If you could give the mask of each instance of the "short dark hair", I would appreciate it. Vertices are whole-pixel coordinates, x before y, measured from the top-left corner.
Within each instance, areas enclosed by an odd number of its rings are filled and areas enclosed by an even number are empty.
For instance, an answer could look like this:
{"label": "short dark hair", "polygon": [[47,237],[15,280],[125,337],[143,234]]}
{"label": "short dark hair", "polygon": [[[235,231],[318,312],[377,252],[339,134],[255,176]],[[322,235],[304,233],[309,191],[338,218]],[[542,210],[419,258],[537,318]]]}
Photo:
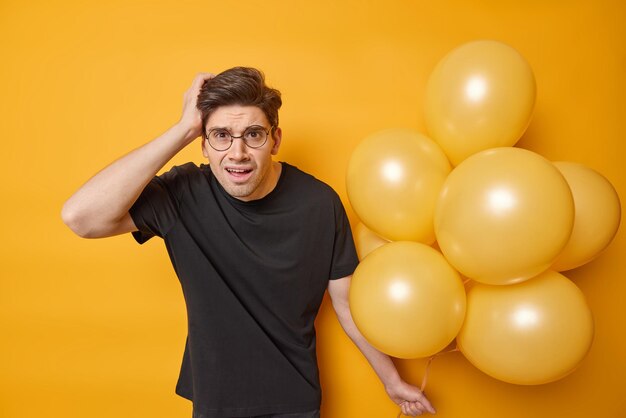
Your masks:
{"label": "short dark hair", "polygon": [[198,96],[197,103],[197,108],[201,111],[203,128],[202,135],[206,134],[204,130],[208,119],[212,112],[221,106],[235,105],[248,106],[255,106],[261,109],[264,113],[272,127],[278,127],[278,111],[282,104],[281,94],[278,90],[268,87],[265,83],[264,74],[258,69],[247,67],[234,67],[220,73],[213,78],[205,81]]}

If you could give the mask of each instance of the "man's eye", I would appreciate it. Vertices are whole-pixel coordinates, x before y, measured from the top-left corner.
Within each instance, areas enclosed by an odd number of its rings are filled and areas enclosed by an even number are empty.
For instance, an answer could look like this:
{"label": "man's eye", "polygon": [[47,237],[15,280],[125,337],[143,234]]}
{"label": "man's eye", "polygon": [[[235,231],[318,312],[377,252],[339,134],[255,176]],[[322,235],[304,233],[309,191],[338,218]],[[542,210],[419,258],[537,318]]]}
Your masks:
{"label": "man's eye", "polygon": [[214,131],[213,133],[213,137],[216,139],[226,139],[230,136],[229,135],[227,132],[223,131]]}
{"label": "man's eye", "polygon": [[261,131],[257,130],[250,130],[252,131],[248,131],[246,135],[247,137],[252,139],[256,139],[260,138],[262,134]]}

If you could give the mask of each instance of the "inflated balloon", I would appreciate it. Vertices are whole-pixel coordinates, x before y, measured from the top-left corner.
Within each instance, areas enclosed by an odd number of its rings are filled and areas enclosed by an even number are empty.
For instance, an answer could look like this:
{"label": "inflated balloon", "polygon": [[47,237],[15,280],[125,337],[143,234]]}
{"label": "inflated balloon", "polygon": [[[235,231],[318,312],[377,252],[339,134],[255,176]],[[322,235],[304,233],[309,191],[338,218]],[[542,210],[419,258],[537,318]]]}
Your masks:
{"label": "inflated balloon", "polygon": [[354,240],[359,260],[361,260],[375,249],[385,244],[391,242],[377,235],[363,224],[362,222],[359,222],[353,231]]}
{"label": "inflated balloon", "polygon": [[514,145],[525,131],[531,119],[535,101],[536,89],[534,76],[531,68],[524,58],[513,48],[500,42],[486,40],[467,43],[453,50],[440,61],[431,74],[427,85],[425,103],[425,119],[430,136],[441,146],[453,165],[457,165],[467,157],[479,151],[490,148]]}
{"label": "inflated balloon", "polygon": [[487,284],[511,284],[531,278],[549,267],[567,243],[573,227],[574,213],[573,199],[568,184],[555,166],[543,157],[528,150],[508,147],[483,151],[470,157],[454,169],[445,182],[435,213],[435,227],[438,243],[447,260],[466,277]]}
{"label": "inflated balloon", "polygon": [[390,129],[373,134],[362,141],[353,152],[349,164],[347,174],[347,191],[351,205],[363,223],[377,234],[390,240],[412,240],[430,244],[434,241],[433,220],[434,207],[442,185],[450,170],[449,162],[441,149],[431,140],[419,133],[404,129]]}
{"label": "inflated balloon", "polygon": [[582,265],[590,261],[609,245],[617,232],[620,223],[621,211],[620,201],[616,191],[610,182],[598,172],[581,164],[569,162],[556,162],[555,165],[565,177],[571,189],[574,198],[575,212],[574,227],[569,241],[552,266],[553,270],[562,271],[572,269]]}
{"label": "inflated balloon", "polygon": [[464,324],[457,338],[458,346],[467,359],[480,370],[497,379],[511,383],[527,385],[543,384],[557,380],[572,372],[583,359],[591,346],[594,330],[592,314],[580,289],[567,278],[553,271],[547,271],[533,279],[510,286],[495,286],[476,284],[467,292],[467,311]]}
{"label": "inflated balloon", "polygon": [[438,352],[447,346],[456,336],[462,324],[465,312],[465,291],[457,272],[450,266],[439,252],[424,244],[413,242],[391,242],[373,251],[360,263],[353,275],[349,299],[352,316],[356,325],[367,340],[380,351],[399,358],[415,358],[429,356]]}

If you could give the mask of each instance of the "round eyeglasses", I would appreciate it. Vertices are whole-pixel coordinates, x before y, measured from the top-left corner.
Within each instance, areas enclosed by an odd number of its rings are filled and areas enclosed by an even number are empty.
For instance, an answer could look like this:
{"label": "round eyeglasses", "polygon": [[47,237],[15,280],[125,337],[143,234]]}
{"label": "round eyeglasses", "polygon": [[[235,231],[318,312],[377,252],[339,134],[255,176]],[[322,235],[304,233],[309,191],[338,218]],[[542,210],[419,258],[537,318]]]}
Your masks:
{"label": "round eyeglasses", "polygon": [[212,129],[206,134],[206,138],[210,146],[217,151],[226,151],[231,147],[235,138],[241,138],[247,147],[255,149],[260,148],[266,143],[269,136],[274,127],[271,127],[268,132],[263,126],[257,125],[252,125],[245,129],[242,135],[238,136],[234,136],[230,131],[224,128],[216,128]]}

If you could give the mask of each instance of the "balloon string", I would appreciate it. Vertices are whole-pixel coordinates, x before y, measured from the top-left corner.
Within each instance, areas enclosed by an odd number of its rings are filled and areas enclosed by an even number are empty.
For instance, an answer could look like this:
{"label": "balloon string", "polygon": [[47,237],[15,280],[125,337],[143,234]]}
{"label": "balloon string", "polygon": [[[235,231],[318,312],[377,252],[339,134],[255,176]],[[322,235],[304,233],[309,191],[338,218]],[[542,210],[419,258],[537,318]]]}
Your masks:
{"label": "balloon string", "polygon": [[468,284],[468,283],[472,280],[468,278],[464,280],[463,283],[464,286]]}
{"label": "balloon string", "polygon": [[[420,390],[423,394],[426,386],[430,369],[431,364],[433,360],[437,357],[441,355],[450,353],[460,351],[460,350],[457,345],[454,349],[440,352],[430,357],[427,362],[424,375],[420,389]],[[401,409],[396,418],[400,418],[403,414]]]}

